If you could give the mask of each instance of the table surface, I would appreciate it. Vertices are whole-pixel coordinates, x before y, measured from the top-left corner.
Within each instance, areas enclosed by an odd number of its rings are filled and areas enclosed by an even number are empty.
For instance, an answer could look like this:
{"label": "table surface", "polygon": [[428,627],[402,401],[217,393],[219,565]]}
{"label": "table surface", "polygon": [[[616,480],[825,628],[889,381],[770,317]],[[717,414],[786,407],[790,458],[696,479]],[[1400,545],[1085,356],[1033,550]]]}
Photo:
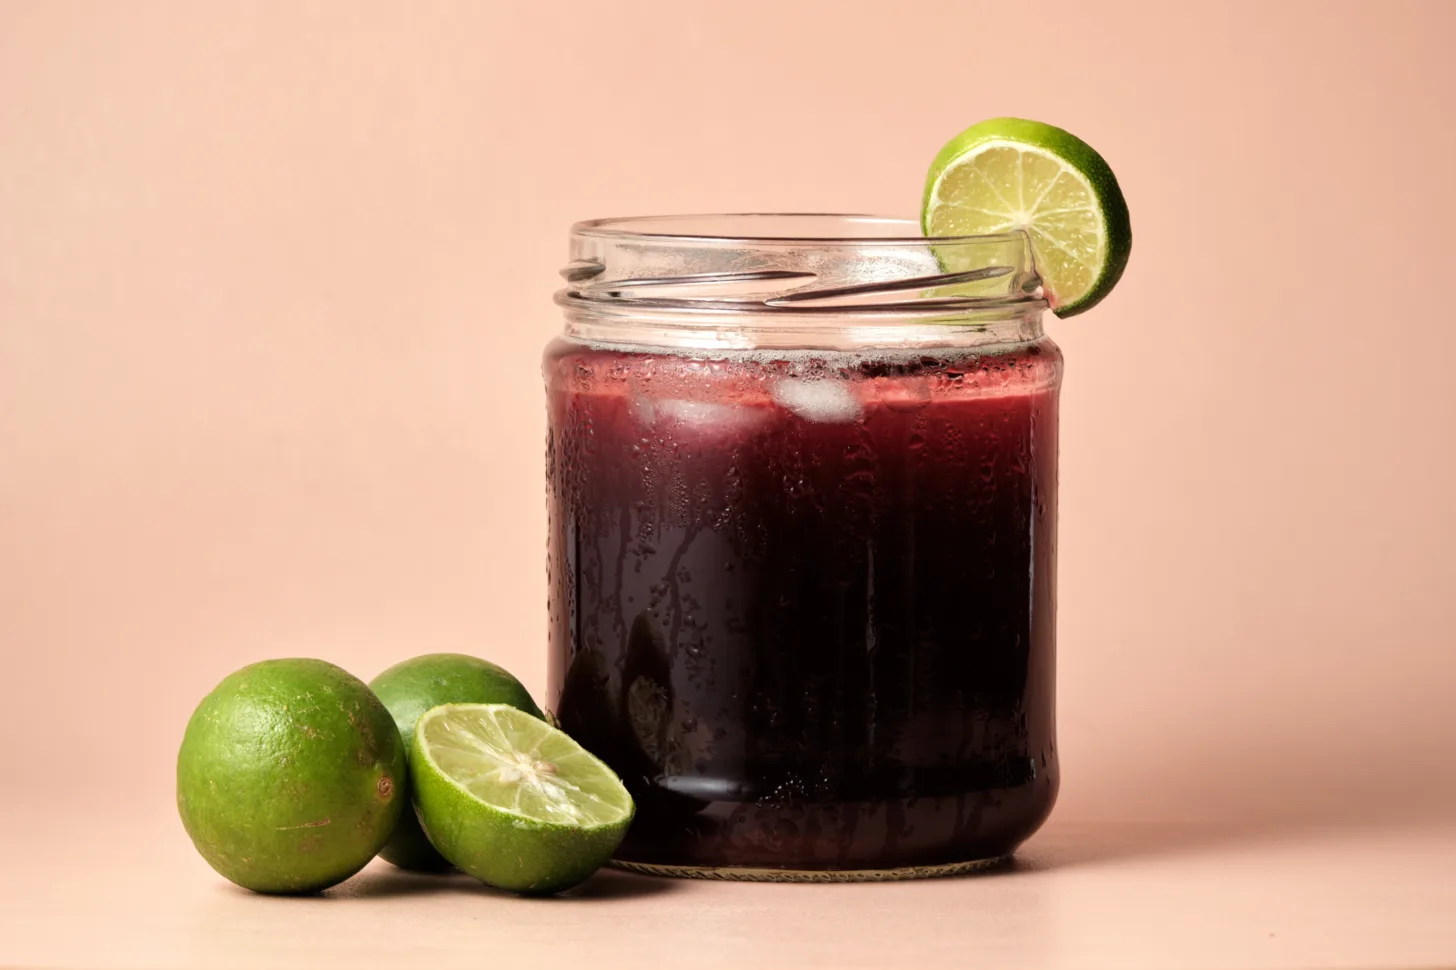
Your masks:
{"label": "table surface", "polygon": [[6,818],[9,843],[0,876],[0,968],[276,968],[535,967],[871,967],[1286,968],[1400,968],[1456,966],[1456,821],[1359,828],[1236,832],[1172,826],[1089,825],[1055,821],[1004,871],[958,878],[894,884],[770,885],[664,880],[605,870],[572,896],[525,900],[485,889],[464,876],[426,877],[403,873],[377,860],[356,878],[316,898],[269,898],[238,890],[214,874],[193,852],[175,818],[153,808],[146,813],[110,813],[111,822],[61,815]]}

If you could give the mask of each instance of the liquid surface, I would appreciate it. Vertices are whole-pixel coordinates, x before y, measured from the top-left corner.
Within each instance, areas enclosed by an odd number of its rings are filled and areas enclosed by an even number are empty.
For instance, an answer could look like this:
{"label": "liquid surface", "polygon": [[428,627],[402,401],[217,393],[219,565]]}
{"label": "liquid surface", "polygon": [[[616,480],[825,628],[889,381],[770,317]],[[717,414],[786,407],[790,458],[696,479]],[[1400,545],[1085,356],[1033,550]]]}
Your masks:
{"label": "liquid surface", "polygon": [[551,704],[566,731],[618,771],[638,802],[638,816],[618,857],[649,864],[800,869],[870,869],[938,865],[1006,855],[1046,819],[1057,789],[1053,694],[1058,351],[1049,340],[996,353],[763,353],[714,359],[600,347],[559,340],[547,352]]}

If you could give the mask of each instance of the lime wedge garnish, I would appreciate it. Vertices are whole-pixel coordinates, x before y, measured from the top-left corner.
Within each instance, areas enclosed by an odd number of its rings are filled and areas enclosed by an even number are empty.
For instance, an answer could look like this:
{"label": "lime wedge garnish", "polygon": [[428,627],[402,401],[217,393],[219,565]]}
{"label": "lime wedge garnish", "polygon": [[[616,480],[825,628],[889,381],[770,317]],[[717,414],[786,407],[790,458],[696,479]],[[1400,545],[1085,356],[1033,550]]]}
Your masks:
{"label": "lime wedge garnish", "polygon": [[[974,125],[952,139],[937,155],[927,177],[921,223],[926,236],[967,236],[1023,230],[1029,235],[1048,301],[1059,317],[1084,312],[1106,296],[1126,267],[1132,240],[1127,207],[1112,170],[1097,152],[1074,135],[1048,124],[1012,118],[997,118]],[[943,246],[937,251],[947,273],[978,268],[956,264],[956,246]]]}
{"label": "lime wedge garnish", "polygon": [[613,771],[561,731],[521,710],[503,704],[458,704],[435,707],[417,721],[411,769],[415,810],[430,842],[450,863],[492,886],[523,893],[542,894],[559,892],[580,884],[608,860],[624,836],[634,814],[632,798]]}

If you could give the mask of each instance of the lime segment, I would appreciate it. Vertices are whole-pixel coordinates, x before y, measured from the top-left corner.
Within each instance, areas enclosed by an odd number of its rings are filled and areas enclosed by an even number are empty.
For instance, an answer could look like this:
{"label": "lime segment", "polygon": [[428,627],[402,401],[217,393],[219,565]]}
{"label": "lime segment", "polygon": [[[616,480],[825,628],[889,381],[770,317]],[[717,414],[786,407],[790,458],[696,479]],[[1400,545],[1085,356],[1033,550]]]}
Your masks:
{"label": "lime segment", "polygon": [[581,883],[610,858],[629,826],[635,809],[629,793],[611,770],[560,730],[515,708],[498,704],[461,704],[436,707],[417,722],[412,765],[416,811],[431,843],[455,866],[493,886],[525,893],[554,893]]}
{"label": "lime segment", "polygon": [[[927,176],[921,223],[926,236],[970,236],[1022,231],[1028,234],[1051,309],[1064,317],[1085,311],[1105,297],[1121,276],[1130,254],[1132,237],[1126,204],[1110,167],[1095,150],[1072,134],[1048,124],[1011,118],[985,120],[963,132],[946,145],[936,157]],[[947,272],[966,271],[977,267],[956,265],[956,246],[942,249]]]}

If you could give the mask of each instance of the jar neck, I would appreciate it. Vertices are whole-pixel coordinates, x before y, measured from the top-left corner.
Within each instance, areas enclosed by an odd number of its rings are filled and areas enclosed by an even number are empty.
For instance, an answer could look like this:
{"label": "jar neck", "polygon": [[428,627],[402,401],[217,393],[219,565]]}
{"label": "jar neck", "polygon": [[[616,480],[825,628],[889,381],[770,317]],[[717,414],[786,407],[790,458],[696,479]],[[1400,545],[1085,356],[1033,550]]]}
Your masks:
{"label": "jar neck", "polygon": [[566,311],[568,335],[582,340],[678,347],[867,349],[1017,344],[1039,339],[1045,303],[1029,239],[1023,231],[984,236],[925,238],[913,221],[842,215],[723,215],[640,218],[580,223],[572,229],[570,263],[561,271],[568,284],[556,297]]}

